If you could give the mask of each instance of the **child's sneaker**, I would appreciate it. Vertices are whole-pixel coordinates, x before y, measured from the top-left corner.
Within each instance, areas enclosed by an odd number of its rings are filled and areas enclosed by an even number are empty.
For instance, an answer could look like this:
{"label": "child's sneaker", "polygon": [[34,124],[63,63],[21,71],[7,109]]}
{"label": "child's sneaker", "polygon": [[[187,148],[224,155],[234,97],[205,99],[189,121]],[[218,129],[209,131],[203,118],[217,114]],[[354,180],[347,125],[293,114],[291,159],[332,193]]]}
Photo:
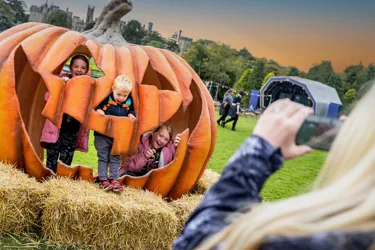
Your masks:
{"label": "child's sneaker", "polygon": [[100,180],[99,187],[105,191],[110,191],[113,187],[110,182],[106,179],[101,181]]}
{"label": "child's sneaker", "polygon": [[121,184],[115,180],[113,180],[111,181],[112,191],[118,193],[123,192],[123,188]]}

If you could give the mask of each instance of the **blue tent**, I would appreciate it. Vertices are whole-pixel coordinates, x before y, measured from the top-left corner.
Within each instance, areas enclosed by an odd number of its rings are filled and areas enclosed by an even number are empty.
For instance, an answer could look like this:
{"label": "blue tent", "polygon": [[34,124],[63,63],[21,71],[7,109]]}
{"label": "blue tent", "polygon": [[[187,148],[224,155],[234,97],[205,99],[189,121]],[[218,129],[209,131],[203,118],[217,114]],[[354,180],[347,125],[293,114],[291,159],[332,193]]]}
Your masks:
{"label": "blue tent", "polygon": [[257,109],[259,100],[259,91],[257,90],[252,90],[250,96],[249,104],[248,108],[253,110]]}
{"label": "blue tent", "polygon": [[260,107],[265,108],[272,102],[278,99],[288,98],[299,103],[312,107],[314,110],[315,114],[330,117],[337,117],[342,103],[335,89],[322,83],[303,78],[292,76],[279,76],[270,78],[260,91]]}

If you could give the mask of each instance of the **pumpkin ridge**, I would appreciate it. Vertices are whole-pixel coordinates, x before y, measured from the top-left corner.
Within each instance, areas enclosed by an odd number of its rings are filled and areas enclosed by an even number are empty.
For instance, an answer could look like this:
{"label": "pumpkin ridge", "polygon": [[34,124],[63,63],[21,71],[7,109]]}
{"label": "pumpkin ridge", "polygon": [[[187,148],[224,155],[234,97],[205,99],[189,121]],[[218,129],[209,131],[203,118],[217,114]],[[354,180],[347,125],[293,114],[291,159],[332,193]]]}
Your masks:
{"label": "pumpkin ridge", "polygon": [[[0,33],[0,42],[1,42],[6,39],[18,33],[28,29],[42,24],[38,23],[34,23],[30,22],[31,23],[26,22],[28,23],[25,23],[15,26]],[[47,25],[45,24],[44,24],[42,25]]]}
{"label": "pumpkin ridge", "polygon": [[[186,159],[183,163],[180,172],[180,174],[176,180],[174,187],[168,196],[174,199],[179,197],[190,190],[196,182],[200,172],[196,172],[193,166],[197,164],[198,166],[202,162],[202,168],[205,161],[210,148],[206,148],[207,144],[211,145],[211,134],[207,135],[206,131],[209,129],[205,128],[208,125],[204,122],[208,119],[206,118],[209,113],[208,113],[206,100],[202,92],[201,86],[193,80],[191,87],[193,95],[194,97],[194,92],[196,92],[195,98],[201,98],[201,111],[198,119],[191,133],[190,132],[189,142]],[[196,156],[204,156],[203,163],[202,158]],[[179,188],[174,188],[178,186]]]}
{"label": "pumpkin ridge", "polygon": [[[49,27],[30,36],[21,43],[21,47],[22,46],[28,60],[34,71],[39,73],[39,63],[45,55],[49,50],[49,49],[58,38],[63,33],[67,32],[67,30],[63,28]],[[32,44],[36,42],[39,46],[37,52]]]}
{"label": "pumpkin ridge", "polygon": [[41,25],[37,26],[33,26],[30,28],[23,30],[18,33],[16,33],[5,39],[0,42],[0,47],[5,47],[0,53],[0,69],[3,65],[3,64],[10,55],[14,49],[15,49],[26,39],[31,35],[36,33],[40,31],[40,27],[47,26],[45,25]]}
{"label": "pumpkin ridge", "polygon": [[[180,87],[180,93],[184,92],[185,94],[186,95],[182,95],[182,101],[184,110],[185,112],[188,106],[191,102],[192,102],[193,98],[189,88],[192,80],[192,76],[191,74],[177,58],[173,57],[173,54],[171,57],[171,52],[167,50],[161,50],[161,51],[169,63],[171,66],[172,64],[172,69],[174,73],[175,74]],[[187,78],[189,79],[184,79]]]}
{"label": "pumpkin ridge", "polygon": [[[167,81],[173,89],[175,91],[180,93],[179,85],[177,84],[178,82],[177,78],[170,64],[167,59],[162,52],[158,49],[147,46],[142,46],[142,48],[146,53],[150,59],[150,63],[153,70],[163,76]],[[167,72],[171,72],[171,74],[167,74]]]}
{"label": "pumpkin ridge", "polygon": [[[209,108],[211,116],[210,115],[211,122],[211,126],[212,130],[211,133],[213,137],[211,138],[215,138],[211,145],[215,145],[216,141],[217,129],[215,122],[214,107],[213,105],[209,105]],[[191,73],[194,79],[196,78],[202,84],[203,84],[198,75],[186,61],[178,55],[173,53],[171,54],[180,61]],[[207,89],[203,88],[203,90],[210,101],[213,102],[213,100]],[[213,148],[212,151],[214,150]]]}
{"label": "pumpkin ridge", "polygon": [[74,31],[67,31],[57,36],[55,40],[52,43],[47,49],[46,56],[42,55],[40,60],[38,64],[39,71],[55,72],[57,68],[58,68],[68,60],[66,58],[71,56],[78,49],[82,46],[86,40],[81,34]]}
{"label": "pumpkin ridge", "polygon": [[[132,133],[131,138],[131,145],[132,145],[129,149],[129,154],[133,154],[136,153],[136,148],[139,138],[136,138],[136,131],[138,131],[139,123],[139,98],[138,94],[139,90],[139,87],[136,81],[136,69],[135,71],[136,64],[133,63],[133,59],[130,51],[128,47],[115,46],[116,56],[116,64],[117,74],[124,74],[130,77],[133,83],[133,87],[131,93],[133,101],[133,106],[136,113],[136,121],[133,125],[133,129],[134,133]],[[130,67],[126,65],[132,65]]]}
{"label": "pumpkin ridge", "polygon": [[[214,151],[216,143],[217,131],[216,121],[215,116],[215,110],[213,106],[209,106],[208,104],[208,109],[210,116],[209,115],[210,120],[211,130],[211,146],[205,162],[200,174],[199,175],[197,181],[198,181],[203,174],[205,169],[208,164],[211,157]],[[213,101],[211,96],[207,89],[205,88],[203,88],[204,95],[205,95],[207,99],[209,99]],[[196,80],[196,81],[200,81],[203,86],[203,82],[202,82],[197,74],[194,76]]]}

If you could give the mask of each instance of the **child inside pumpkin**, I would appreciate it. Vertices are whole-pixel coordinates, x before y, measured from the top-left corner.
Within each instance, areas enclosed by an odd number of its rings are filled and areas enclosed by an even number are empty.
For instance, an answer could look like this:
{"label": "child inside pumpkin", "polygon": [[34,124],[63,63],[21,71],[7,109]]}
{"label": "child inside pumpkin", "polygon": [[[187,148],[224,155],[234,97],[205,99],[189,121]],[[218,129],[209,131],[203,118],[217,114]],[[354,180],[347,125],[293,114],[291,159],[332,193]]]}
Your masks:
{"label": "child inside pumpkin", "polygon": [[178,133],[172,143],[173,130],[171,126],[167,124],[162,124],[153,131],[143,134],[140,139],[140,143],[138,145],[136,154],[132,156],[128,156],[123,164],[120,169],[120,176],[126,175],[137,176],[141,176],[146,174],[150,171],[154,169],[161,168],[170,163],[174,159],[176,151],[176,148],[180,142],[180,136]]}
{"label": "child inside pumpkin", "polygon": [[[41,144],[47,151],[46,167],[50,169],[55,173],[57,172],[57,162],[59,158],[64,164],[69,165],[72,163],[74,152],[76,149],[83,152],[88,152],[88,144],[89,130],[81,125],[79,121],[66,114],[63,114],[63,118],[60,130],[50,121],[47,119],[42,131],[42,135],[40,140]],[[65,83],[70,79],[77,76],[86,75],[89,70],[89,61],[87,57],[83,55],[77,54],[72,57],[69,68],[70,68],[71,74],[61,74],[60,76]],[[45,100],[47,101],[49,97],[50,93],[46,91]]]}
{"label": "child inside pumpkin", "polygon": [[[119,177],[120,159],[120,155],[111,155],[113,143],[113,138],[108,137],[97,132],[94,132],[95,137],[94,144],[97,151],[98,159],[99,187],[106,191],[123,192],[123,187],[115,180]],[[129,117],[130,120],[136,120],[135,115],[132,98],[131,99],[132,82],[130,78],[124,75],[119,75],[115,80],[112,88],[112,92],[96,109],[97,113],[102,116],[107,115]],[[108,166],[109,164],[110,175],[108,179]]]}

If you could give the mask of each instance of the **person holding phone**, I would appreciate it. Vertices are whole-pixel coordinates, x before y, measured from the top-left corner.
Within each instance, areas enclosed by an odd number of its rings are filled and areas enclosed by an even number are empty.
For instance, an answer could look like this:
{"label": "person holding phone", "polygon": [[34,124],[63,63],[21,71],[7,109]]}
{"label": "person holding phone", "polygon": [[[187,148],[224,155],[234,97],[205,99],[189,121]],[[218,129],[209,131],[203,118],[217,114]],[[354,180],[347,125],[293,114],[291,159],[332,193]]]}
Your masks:
{"label": "person holding phone", "polygon": [[266,180],[283,166],[283,160],[297,157],[311,152],[311,147],[304,145],[296,145],[296,135],[305,119],[313,113],[312,109],[286,99],[276,101],[268,107],[258,121],[253,133],[230,159],[219,180],[207,192],[201,203],[189,217],[181,235],[174,243],[173,249],[260,249],[264,250],[277,249],[318,249],[322,250],[335,249],[375,249],[375,126],[375,113],[369,107],[375,106],[375,86],[357,105],[340,130],[331,148],[324,165],[311,191],[301,195],[269,203],[262,203],[260,192]]}

